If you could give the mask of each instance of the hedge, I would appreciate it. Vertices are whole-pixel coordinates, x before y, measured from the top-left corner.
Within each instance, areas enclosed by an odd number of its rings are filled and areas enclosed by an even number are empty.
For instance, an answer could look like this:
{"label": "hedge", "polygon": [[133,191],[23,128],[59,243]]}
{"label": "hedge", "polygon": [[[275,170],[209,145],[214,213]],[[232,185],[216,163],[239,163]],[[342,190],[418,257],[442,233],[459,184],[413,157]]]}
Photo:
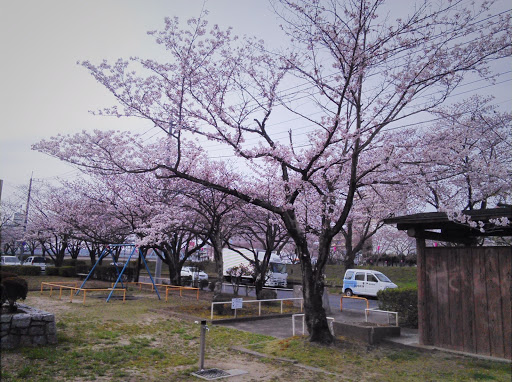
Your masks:
{"label": "hedge", "polygon": [[58,275],[64,277],[76,277],[77,274],[75,266],[63,266],[59,268],[58,269]]}
{"label": "hedge", "polygon": [[[93,278],[105,281],[113,282],[117,280],[118,276],[118,272],[116,272],[116,267],[113,265],[100,265],[102,266],[97,266],[94,270]],[[135,267],[128,266],[122,275],[127,277],[127,281],[133,281],[135,272]],[[118,268],[119,272],[122,270],[122,267]],[[87,271],[83,273],[88,273]]]}
{"label": "hedge", "polygon": [[62,266],[74,266],[72,267],[87,265],[87,261],[75,259],[64,259],[62,263]]}
{"label": "hedge", "polygon": [[18,275],[33,276],[37,276],[41,274],[41,269],[39,266],[19,265],[12,266],[11,264],[10,266],[5,266],[0,268],[0,270],[9,272]]}
{"label": "hedge", "polygon": [[58,276],[59,274],[59,267],[53,267],[55,266],[48,267],[48,265],[45,269],[45,271],[46,275],[51,276]]}
{"label": "hedge", "polygon": [[405,327],[414,328],[418,328],[418,295],[417,288],[398,288],[394,289],[387,289],[379,291],[377,294],[379,301],[379,309],[398,312],[399,318],[399,325]]}

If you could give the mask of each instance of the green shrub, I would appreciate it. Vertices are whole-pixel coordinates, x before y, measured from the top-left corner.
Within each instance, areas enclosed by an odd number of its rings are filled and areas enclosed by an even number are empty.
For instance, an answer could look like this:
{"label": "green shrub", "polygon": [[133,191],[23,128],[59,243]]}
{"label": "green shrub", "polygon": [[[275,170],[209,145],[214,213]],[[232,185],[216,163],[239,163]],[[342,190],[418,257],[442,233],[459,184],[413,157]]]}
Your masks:
{"label": "green shrub", "polygon": [[[108,281],[113,282],[117,280],[118,276],[115,266],[111,265],[102,265],[98,266],[94,269],[93,278],[98,279],[104,281]],[[127,276],[122,281],[133,281],[134,276],[135,272],[135,267],[129,266],[124,270],[123,276]],[[123,267],[118,268],[119,274]],[[90,273],[88,272],[82,272],[85,273]]]}
{"label": "green shrub", "polygon": [[91,266],[86,262],[80,261],[75,265],[76,273],[88,274],[90,272]]}
{"label": "green shrub", "polygon": [[[262,289],[260,293],[260,295],[258,299],[263,300],[277,299],[277,293],[275,290],[271,289]],[[268,301],[261,303],[265,306],[270,306],[278,304],[280,304],[279,302],[277,303]]]}
{"label": "green shrub", "polygon": [[41,274],[41,269],[39,266],[17,265],[15,266],[11,266],[0,268],[4,271],[7,270],[7,272],[13,273],[17,275],[36,276]]}
{"label": "green shrub", "polygon": [[76,277],[77,274],[75,266],[63,266],[59,268],[58,269],[58,275],[64,277]]}
{"label": "green shrub", "polygon": [[[232,297],[234,296],[230,294],[221,293],[214,295],[212,299],[212,302],[218,302],[231,301]],[[213,308],[215,313],[219,315],[223,315],[225,311],[225,309],[229,309],[229,313],[231,310],[231,306],[228,304],[215,304]]]}
{"label": "green shrub", "polygon": [[47,266],[45,269],[45,271],[46,275],[51,276],[58,276],[59,274],[59,269],[61,268],[52,266]]}
{"label": "green shrub", "polygon": [[209,283],[208,280],[203,279],[199,281],[199,287],[201,290],[205,290],[203,289],[208,286]]}
{"label": "green shrub", "polygon": [[0,283],[0,306],[7,302],[9,303],[9,311],[14,312],[17,310],[16,301],[20,299],[23,300],[26,298],[28,291],[28,286],[27,281],[23,279],[18,277],[8,277],[2,276],[2,279]]}
{"label": "green shrub", "polygon": [[74,259],[64,259],[62,263],[62,266],[71,266],[75,267],[79,266],[86,265],[86,261],[82,260]]}
{"label": "green shrub", "polygon": [[399,325],[404,327],[417,328],[418,326],[418,295],[417,288],[398,288],[394,289],[386,289],[378,292],[377,296],[379,300],[379,309],[398,312],[399,318]]}

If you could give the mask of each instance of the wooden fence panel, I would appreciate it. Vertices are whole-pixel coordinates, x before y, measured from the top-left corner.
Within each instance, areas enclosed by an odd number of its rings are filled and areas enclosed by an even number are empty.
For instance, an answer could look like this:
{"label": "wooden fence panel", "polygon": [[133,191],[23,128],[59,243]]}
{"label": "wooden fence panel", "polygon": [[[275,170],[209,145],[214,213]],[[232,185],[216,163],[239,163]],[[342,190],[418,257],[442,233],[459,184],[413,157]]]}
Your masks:
{"label": "wooden fence panel", "polygon": [[508,359],[512,359],[512,313],[511,298],[512,260],[512,247],[507,249],[500,250],[499,257],[500,290],[501,294],[503,328],[504,350],[504,358]]}
{"label": "wooden fence panel", "polygon": [[490,354],[488,313],[487,300],[485,256],[482,250],[475,250],[473,256],[473,279],[474,285],[475,309],[474,313],[475,317],[476,337],[476,347],[477,353],[488,355]]}
{"label": "wooden fence panel", "polygon": [[437,261],[436,267],[437,285],[437,301],[438,327],[437,333],[438,335],[437,342],[440,346],[451,348],[451,338],[449,310],[449,295],[448,272],[448,265],[446,251],[441,251],[436,255]]}
{"label": "wooden fence panel", "polygon": [[456,248],[449,251],[447,260],[448,270],[448,297],[450,344],[452,349],[461,349],[464,345],[463,334],[463,319],[461,305],[462,307],[461,279],[463,274],[460,265],[460,251]]}
{"label": "wooden fence panel", "polygon": [[484,251],[484,255],[486,267],[486,282],[487,300],[489,323],[489,335],[490,353],[491,355],[503,358],[504,356],[503,339],[503,332],[502,307],[500,288],[499,259],[497,250],[494,248],[486,248]]}
{"label": "wooden fence panel", "polygon": [[438,312],[437,305],[438,305],[437,298],[438,298],[437,291],[437,279],[436,264],[437,258],[432,248],[427,248],[426,251],[425,265],[426,269],[425,274],[426,274],[425,309],[426,313],[425,320],[422,324],[424,327],[425,338],[424,339],[423,344],[428,345],[433,345],[438,342]]}
{"label": "wooden fence panel", "polygon": [[468,248],[469,253],[465,254],[461,254],[460,259],[462,264],[461,269],[462,274],[461,279],[461,293],[462,297],[461,302],[462,323],[461,332],[462,330],[463,343],[462,350],[467,352],[476,353],[476,338],[475,340],[476,333],[474,311],[475,301],[474,297],[473,276],[473,255],[472,248]]}
{"label": "wooden fence panel", "polygon": [[424,302],[425,316],[420,322],[424,336],[421,340],[426,344],[504,358],[511,359],[512,336],[511,319],[511,299],[512,247],[465,247],[447,248],[425,248],[424,271],[425,283]]}

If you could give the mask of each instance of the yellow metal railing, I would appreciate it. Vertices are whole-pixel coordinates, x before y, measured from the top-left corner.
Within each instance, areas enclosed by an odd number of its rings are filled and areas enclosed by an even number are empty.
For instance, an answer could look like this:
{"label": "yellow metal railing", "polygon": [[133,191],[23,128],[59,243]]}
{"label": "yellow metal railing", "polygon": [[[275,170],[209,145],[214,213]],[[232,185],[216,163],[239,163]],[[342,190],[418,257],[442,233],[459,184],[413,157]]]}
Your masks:
{"label": "yellow metal railing", "polygon": [[110,292],[113,290],[118,290],[123,292],[123,302],[127,301],[126,300],[126,289],[122,289],[104,288],[78,288],[78,282],[55,282],[51,283],[47,282],[41,282],[41,295],[43,292],[45,286],[50,288],[50,298],[53,293],[53,289],[59,289],[59,300],[62,299],[62,290],[70,290],[70,302],[74,301],[73,300],[73,296],[83,292],[83,304],[85,304],[87,293],[88,292],[106,291]]}
{"label": "yellow metal railing", "polygon": [[184,297],[183,296],[182,292],[185,290],[193,290],[197,291],[196,295],[196,299],[199,300],[199,293],[200,289],[198,288],[192,287],[180,286],[164,284],[156,284],[145,282],[129,282],[124,284],[132,284],[137,285],[139,286],[139,290],[142,290],[142,286],[151,286],[151,290],[153,291],[155,287],[153,286],[166,288],[166,296],[165,301],[168,302],[169,289],[170,290],[179,290],[180,294],[180,297]]}

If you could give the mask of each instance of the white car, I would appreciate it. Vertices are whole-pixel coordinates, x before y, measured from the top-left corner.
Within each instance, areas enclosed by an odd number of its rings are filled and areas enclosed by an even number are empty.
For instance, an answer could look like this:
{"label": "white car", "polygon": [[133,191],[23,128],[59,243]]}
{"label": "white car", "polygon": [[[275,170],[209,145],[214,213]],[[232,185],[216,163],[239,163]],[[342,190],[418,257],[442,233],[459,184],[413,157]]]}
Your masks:
{"label": "white car", "polygon": [[200,280],[208,280],[208,275],[204,272],[200,270],[196,267],[191,267],[187,266],[182,268],[181,273],[181,278],[185,278],[189,279],[193,281]]}
{"label": "white car", "polygon": [[42,272],[44,272],[46,267],[46,260],[44,257],[38,256],[29,256],[23,263],[23,265],[27,265],[38,266],[40,267]]}
{"label": "white car", "polygon": [[17,265],[21,265],[21,263],[19,259],[15,256],[1,256],[1,265],[4,266]]}
{"label": "white car", "polygon": [[356,269],[347,269],[343,282],[343,291],[347,296],[360,295],[377,296],[377,292],[389,288],[397,288],[397,285],[382,273],[374,270]]}

